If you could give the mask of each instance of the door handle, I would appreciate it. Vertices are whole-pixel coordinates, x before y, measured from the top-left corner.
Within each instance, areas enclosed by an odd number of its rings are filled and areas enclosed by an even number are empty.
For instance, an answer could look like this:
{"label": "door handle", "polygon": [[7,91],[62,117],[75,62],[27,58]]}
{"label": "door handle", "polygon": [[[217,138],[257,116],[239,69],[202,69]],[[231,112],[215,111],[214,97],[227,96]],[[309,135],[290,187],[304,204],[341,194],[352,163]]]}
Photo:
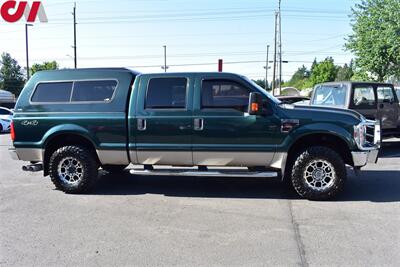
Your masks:
{"label": "door handle", "polygon": [[137,119],[137,129],[140,131],[145,131],[147,127],[147,124],[146,119]]}
{"label": "door handle", "polygon": [[179,129],[182,130],[190,130],[192,128],[191,125],[183,125],[185,126],[180,126]]}
{"label": "door handle", "polygon": [[197,131],[202,131],[204,128],[204,119],[200,118],[196,118],[198,119],[194,119],[194,130]]}

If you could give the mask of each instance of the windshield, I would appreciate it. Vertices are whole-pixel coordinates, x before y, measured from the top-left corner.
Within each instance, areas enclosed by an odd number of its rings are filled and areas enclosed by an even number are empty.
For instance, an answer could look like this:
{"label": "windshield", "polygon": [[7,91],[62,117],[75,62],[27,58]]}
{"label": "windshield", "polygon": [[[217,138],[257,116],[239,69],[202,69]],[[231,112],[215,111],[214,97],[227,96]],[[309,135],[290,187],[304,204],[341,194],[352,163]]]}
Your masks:
{"label": "windshield", "polygon": [[270,99],[276,103],[277,104],[281,104],[282,102],[278,99],[269,93],[263,88],[256,83],[252,80],[244,76],[241,77],[246,80],[248,82],[255,87],[259,89],[259,91],[265,95]]}
{"label": "windshield", "polygon": [[347,86],[343,85],[320,85],[315,88],[314,96],[311,104],[314,105],[319,105],[336,106],[345,107],[346,103]]}

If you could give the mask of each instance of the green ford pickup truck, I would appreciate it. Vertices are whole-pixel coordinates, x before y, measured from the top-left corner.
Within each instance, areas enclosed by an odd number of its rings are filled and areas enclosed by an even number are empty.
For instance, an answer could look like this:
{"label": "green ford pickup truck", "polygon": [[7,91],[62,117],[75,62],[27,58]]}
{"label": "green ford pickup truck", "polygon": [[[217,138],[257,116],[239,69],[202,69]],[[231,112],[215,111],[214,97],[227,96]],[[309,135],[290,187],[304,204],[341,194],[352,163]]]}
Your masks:
{"label": "green ford pickup truck", "polygon": [[34,75],[25,86],[17,102],[11,133],[13,145],[9,152],[14,159],[31,162],[22,169],[29,171],[43,171],[45,176],[49,176],[57,188],[67,193],[86,193],[97,179],[99,168],[111,172],[120,172],[132,163],[135,167],[129,171],[136,175],[209,176],[234,177],[278,177],[289,182],[302,198],[324,200],[335,196],[343,189],[346,179],[346,165],[359,169],[370,162],[376,163],[381,140],[379,123],[367,120],[356,111],[325,107],[297,107],[282,103],[246,77],[228,73],[188,73],[142,74],[126,69],[109,69],[49,70]]}

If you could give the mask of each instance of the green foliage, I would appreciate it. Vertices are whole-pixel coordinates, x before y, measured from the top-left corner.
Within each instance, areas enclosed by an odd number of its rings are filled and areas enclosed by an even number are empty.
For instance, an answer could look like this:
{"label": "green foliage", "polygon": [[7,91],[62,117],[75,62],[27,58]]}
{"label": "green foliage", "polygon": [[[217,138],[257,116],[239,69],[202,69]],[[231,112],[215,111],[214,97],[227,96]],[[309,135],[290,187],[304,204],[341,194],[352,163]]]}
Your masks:
{"label": "green foliage", "polygon": [[294,73],[292,77],[288,82],[284,83],[284,86],[287,87],[294,87],[300,89],[307,88],[309,83],[309,78],[311,74],[311,72],[303,65],[302,67],[298,68],[298,70]]}
{"label": "green foliage", "polygon": [[334,81],[336,77],[338,72],[338,68],[334,63],[334,62],[333,58],[329,57],[325,59],[325,60],[318,63],[314,67],[311,73],[310,80],[310,82],[313,86],[319,83]]}
{"label": "green foliage", "polygon": [[[256,79],[258,80],[253,80],[256,84],[265,89],[265,79]],[[269,90],[269,89],[270,88],[266,89]]]}
{"label": "green foliage", "polygon": [[31,75],[32,75],[39,71],[50,70],[57,70],[59,67],[58,63],[56,61],[53,61],[49,62],[44,62],[41,64],[35,64],[31,67],[30,71]]}
{"label": "green foliage", "polygon": [[350,65],[345,64],[343,67],[339,66],[338,69],[335,81],[347,81],[351,80],[354,74],[353,65],[352,61],[350,64]]}
{"label": "green foliage", "polygon": [[0,89],[4,90],[9,91],[18,96],[22,89],[24,85],[25,81],[21,66],[19,66],[16,60],[12,58],[10,54],[4,52],[1,56],[0,65],[1,63],[0,74]]}
{"label": "green foliage", "polygon": [[383,81],[391,76],[400,76],[400,15],[399,17],[400,4],[400,0],[362,0],[360,4],[354,5],[352,17],[352,27],[353,33],[349,36],[346,44],[346,48],[354,53],[356,57],[356,65],[359,73],[363,73],[363,78],[366,74],[369,79],[373,79],[379,81]]}

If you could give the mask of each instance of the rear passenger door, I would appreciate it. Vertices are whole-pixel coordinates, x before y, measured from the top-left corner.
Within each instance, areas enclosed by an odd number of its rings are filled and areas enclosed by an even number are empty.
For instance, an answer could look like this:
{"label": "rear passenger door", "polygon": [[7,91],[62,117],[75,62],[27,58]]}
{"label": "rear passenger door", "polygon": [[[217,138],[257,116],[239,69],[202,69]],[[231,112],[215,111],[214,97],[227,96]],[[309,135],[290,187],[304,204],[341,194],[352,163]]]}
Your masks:
{"label": "rear passenger door", "polygon": [[138,163],[146,165],[192,165],[192,132],[193,128],[192,113],[193,79],[188,75],[185,76],[164,74],[159,76],[151,75],[142,75],[140,83],[136,107],[136,146]]}

